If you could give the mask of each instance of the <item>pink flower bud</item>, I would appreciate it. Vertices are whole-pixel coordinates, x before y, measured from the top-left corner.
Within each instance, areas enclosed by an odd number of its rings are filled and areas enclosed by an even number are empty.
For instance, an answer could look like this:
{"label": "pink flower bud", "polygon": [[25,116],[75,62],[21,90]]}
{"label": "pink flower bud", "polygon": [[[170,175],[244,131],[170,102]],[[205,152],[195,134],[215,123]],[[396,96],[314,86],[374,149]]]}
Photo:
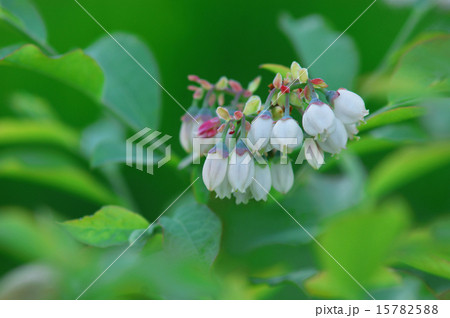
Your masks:
{"label": "pink flower bud", "polygon": [[198,82],[205,90],[209,90],[213,87],[211,83],[206,80],[202,79],[199,79]]}
{"label": "pink flower bud", "polygon": [[208,138],[213,137],[218,133],[217,129],[219,128],[220,124],[220,119],[217,117],[215,117],[201,124],[198,129],[198,136],[201,137]]}
{"label": "pink flower bud", "polygon": [[233,91],[238,92],[242,91],[243,89],[240,83],[234,80],[230,79],[228,82],[228,83],[232,89]]}
{"label": "pink flower bud", "polygon": [[281,91],[283,94],[288,93],[290,93],[290,88],[284,85],[282,85],[280,89],[281,89]]}
{"label": "pink flower bud", "polygon": [[188,80],[190,81],[197,82],[199,79],[200,78],[196,75],[188,75]]}
{"label": "pink flower bud", "polygon": [[280,89],[282,85],[283,81],[282,83],[282,77],[280,73],[277,73],[273,81],[273,86],[276,88]]}
{"label": "pink flower bud", "polygon": [[238,110],[239,111],[235,111],[234,113],[234,117],[237,121],[238,120],[242,119],[243,115],[243,114],[242,112]]}
{"label": "pink flower bud", "polygon": [[334,131],[335,127],[335,116],[331,108],[326,104],[317,99],[313,100],[309,105],[303,115],[302,122],[304,130],[310,135],[316,137],[320,140],[326,140],[329,134]]}

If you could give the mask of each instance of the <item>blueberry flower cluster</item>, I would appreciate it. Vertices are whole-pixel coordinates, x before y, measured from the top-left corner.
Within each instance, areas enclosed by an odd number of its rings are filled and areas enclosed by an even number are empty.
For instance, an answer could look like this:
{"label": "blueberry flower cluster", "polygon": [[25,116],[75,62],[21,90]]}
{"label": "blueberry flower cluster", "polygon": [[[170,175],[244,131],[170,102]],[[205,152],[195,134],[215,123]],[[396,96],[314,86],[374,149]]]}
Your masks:
{"label": "blueberry flower cluster", "polygon": [[245,90],[239,82],[222,77],[215,85],[194,75],[189,76],[189,80],[195,83],[188,88],[193,91],[193,104],[182,118],[180,140],[185,151],[194,153],[191,158],[194,163],[199,162],[201,157],[206,156],[203,167],[202,176],[207,190],[215,192],[217,197],[222,198],[234,196],[237,204],[246,203],[252,198],[258,201],[265,200],[272,187],[281,193],[287,193],[294,185],[294,177],[292,157],[297,154],[296,163],[305,159],[314,169],[318,169],[323,162],[324,152],[334,155],[345,149],[348,139],[354,139],[360,125],[368,114],[363,99],[356,94],[343,88],[333,91],[327,89],[328,85],[320,78],[309,79],[307,69],[301,67],[297,62],[293,62],[288,72],[283,77],[279,72],[269,86],[268,97],[263,105],[259,96],[253,95],[260,83],[260,77],[253,80]]}

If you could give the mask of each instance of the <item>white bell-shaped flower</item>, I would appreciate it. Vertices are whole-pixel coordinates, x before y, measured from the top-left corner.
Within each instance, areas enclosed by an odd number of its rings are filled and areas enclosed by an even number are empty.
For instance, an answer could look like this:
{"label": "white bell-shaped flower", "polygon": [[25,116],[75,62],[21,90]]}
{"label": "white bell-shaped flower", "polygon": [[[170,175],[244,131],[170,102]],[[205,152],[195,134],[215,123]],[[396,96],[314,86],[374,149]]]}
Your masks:
{"label": "white bell-shaped flower", "polygon": [[348,135],[345,127],[341,120],[336,119],[336,128],[333,133],[329,135],[329,136],[324,142],[318,141],[319,146],[325,151],[330,153],[335,154],[339,153],[342,149],[345,149],[348,137]]}
{"label": "white bell-shaped flower", "polygon": [[334,108],[335,116],[341,120],[344,124],[348,124],[357,123],[364,120],[364,117],[369,114],[369,111],[365,108],[365,104],[362,98],[358,95],[350,91],[341,88],[337,90],[337,94],[331,98]]}
{"label": "white bell-shaped flower", "polygon": [[186,152],[191,152],[192,150],[192,134],[194,121],[190,118],[183,118],[180,130],[180,137],[179,135],[181,145]]}
{"label": "white bell-shaped flower", "polygon": [[269,143],[272,132],[273,122],[271,114],[269,111],[265,110],[259,115],[255,119],[252,123],[249,131],[247,137],[254,146],[258,145],[258,150],[264,150]]}
{"label": "white bell-shaped flower", "polygon": [[255,171],[253,158],[248,149],[242,140],[239,140],[230,155],[229,161],[228,174],[228,178],[233,192],[238,191],[244,193],[250,185],[253,180],[254,172]]}
{"label": "white bell-shaped flower", "polygon": [[228,165],[228,149],[223,142],[220,142],[210,150],[206,158],[203,168],[202,173],[203,181],[206,187],[209,191],[213,191],[222,183],[226,176]]}
{"label": "white bell-shaped flower", "polygon": [[272,136],[270,141],[273,147],[278,150],[285,154],[291,152],[302,144],[303,138],[303,133],[299,125],[296,120],[289,116],[285,116],[277,121],[272,130]]}
{"label": "white bell-shaped flower", "polygon": [[267,195],[271,188],[272,184],[270,168],[268,164],[263,165],[255,164],[255,174],[254,179],[250,186],[250,190],[253,196],[256,201],[262,200],[267,201]]}
{"label": "white bell-shaped flower", "polygon": [[221,199],[227,198],[231,198],[232,190],[232,189],[227,177],[225,177],[221,184],[217,187],[215,188],[216,196],[217,197]]}
{"label": "white bell-shaped flower", "polygon": [[[356,124],[344,124],[345,127],[348,135],[348,137],[351,141],[352,140],[354,139],[356,134],[359,132]],[[356,136],[356,139],[360,138]]]}
{"label": "white bell-shaped flower", "polygon": [[236,199],[236,204],[240,204],[242,203],[247,204],[249,200],[250,198],[251,200],[251,194],[249,190],[248,190],[243,193],[241,192],[234,192],[233,194]]}
{"label": "white bell-shaped flower", "polygon": [[302,163],[305,159],[313,169],[318,170],[320,166],[324,164],[324,153],[315,140],[311,138],[306,138],[298,158],[295,163]]}
{"label": "white bell-shaped flower", "polygon": [[277,160],[272,161],[270,171],[271,169],[272,186],[278,191],[282,193],[286,193],[292,188],[294,181],[294,174],[291,162],[289,161],[286,163],[281,163]]}
{"label": "white bell-shaped flower", "polygon": [[304,112],[302,120],[303,128],[308,134],[315,137],[319,140],[326,140],[329,134],[333,132],[335,128],[335,116],[330,106],[324,103],[317,99],[314,99],[308,106],[305,112]]}

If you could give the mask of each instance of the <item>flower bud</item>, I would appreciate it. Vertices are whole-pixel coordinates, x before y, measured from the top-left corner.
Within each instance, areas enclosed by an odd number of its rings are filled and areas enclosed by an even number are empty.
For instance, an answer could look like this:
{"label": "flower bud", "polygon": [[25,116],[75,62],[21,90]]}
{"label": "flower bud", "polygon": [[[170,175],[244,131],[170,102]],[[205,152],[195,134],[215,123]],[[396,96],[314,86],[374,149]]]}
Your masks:
{"label": "flower bud", "polygon": [[267,201],[267,195],[271,188],[272,183],[271,179],[271,175],[270,168],[268,164],[263,165],[255,164],[255,174],[254,179],[250,186],[250,190],[253,196],[256,201],[262,200]]}
{"label": "flower bud", "polygon": [[255,95],[253,96],[251,96],[247,101],[244,108],[243,113],[246,115],[250,115],[256,113],[261,110],[262,106],[260,97]]}
{"label": "flower bud", "polygon": [[365,106],[363,99],[358,95],[350,91],[340,88],[337,92],[338,94],[332,98],[332,103],[334,107],[335,116],[341,120],[345,124],[350,124],[359,122],[364,120],[364,116],[368,115],[369,113]]}
{"label": "flower bud", "polygon": [[253,145],[255,145],[259,142],[261,142],[259,149],[264,149],[269,143],[272,132],[273,121],[271,115],[270,111],[265,110],[258,116],[253,120],[252,124],[247,136]]}
{"label": "flower bud", "polygon": [[208,138],[214,137],[217,133],[219,131],[217,131],[220,125],[220,120],[217,116],[206,121],[199,126],[198,130],[198,134],[197,134],[199,137]]}
{"label": "flower bud", "polygon": [[236,145],[235,149],[231,153],[229,162],[228,175],[228,179],[232,188],[232,191],[238,191],[244,193],[250,185],[253,180],[254,172],[254,162],[252,157],[248,149],[241,139],[239,140]]}
{"label": "flower bud", "polygon": [[328,136],[335,128],[335,116],[331,108],[326,104],[314,98],[308,106],[303,116],[302,120],[303,128],[309,135],[317,137],[318,140],[325,140]]}
{"label": "flower bud", "polygon": [[230,198],[231,198],[232,189],[227,177],[225,177],[221,184],[217,187],[216,187],[214,191],[216,192],[216,197],[221,198],[219,199],[224,199],[225,197]]}
{"label": "flower bud", "polygon": [[220,142],[210,150],[207,156],[203,167],[202,174],[203,180],[206,187],[209,191],[212,191],[218,187],[222,183],[226,176],[228,164],[228,149],[224,143]]}
{"label": "flower bud", "polygon": [[228,79],[224,76],[222,76],[216,84],[215,87],[218,90],[223,90],[227,88],[228,84]]}
{"label": "flower bud", "polygon": [[282,77],[280,73],[277,73],[273,81],[273,86],[276,88],[280,89],[282,85]]}
{"label": "flower bud", "polygon": [[275,189],[281,193],[286,193],[292,188],[294,181],[294,175],[291,162],[290,161],[284,164],[280,164],[279,160],[273,160],[270,168],[271,174],[272,184]]}
{"label": "flower bud", "polygon": [[276,149],[284,153],[289,153],[293,150],[301,145],[303,140],[303,133],[301,129],[296,120],[289,116],[285,116],[276,122],[272,130],[271,145]]}
{"label": "flower bud", "polygon": [[247,88],[247,90],[251,92],[251,93],[255,92],[258,88],[260,84],[261,80],[261,76],[259,76],[254,79],[254,80],[250,82]]}
{"label": "flower bud", "polygon": [[330,153],[335,154],[339,153],[342,149],[345,149],[348,137],[347,132],[344,125],[341,120],[336,118],[335,125],[336,125],[335,129],[328,137],[325,141],[318,141],[319,146],[325,151]]}

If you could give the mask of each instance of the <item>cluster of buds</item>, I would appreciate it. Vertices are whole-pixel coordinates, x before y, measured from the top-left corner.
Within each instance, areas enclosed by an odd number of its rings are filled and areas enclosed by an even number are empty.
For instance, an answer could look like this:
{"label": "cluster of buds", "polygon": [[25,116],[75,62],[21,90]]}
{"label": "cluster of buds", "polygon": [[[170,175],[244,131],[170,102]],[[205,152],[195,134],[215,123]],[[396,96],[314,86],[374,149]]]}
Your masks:
{"label": "cluster of buds", "polygon": [[[301,67],[297,62],[293,62],[289,71],[283,76],[278,73],[269,87],[268,97],[263,105],[259,96],[253,95],[260,83],[259,77],[252,81],[245,90],[239,82],[222,77],[215,85],[196,76],[188,76],[196,85],[188,86],[194,93],[194,101],[187,114],[183,116],[180,137],[183,148],[188,152],[193,152],[193,162],[199,162],[201,156],[206,155],[202,175],[204,183],[209,191],[214,191],[219,199],[236,197],[236,203],[247,203],[249,199],[266,200],[271,187],[282,193],[287,193],[294,185],[294,175],[291,157],[298,151],[298,155],[306,160],[314,169],[318,169],[323,162],[324,152],[334,155],[345,149],[348,139],[354,139],[358,131],[357,126],[364,122],[364,118],[368,113],[361,97],[354,93],[343,88],[333,91],[327,89],[328,85],[320,78],[309,79],[307,69]],[[311,149],[316,151],[316,156],[309,153]]]}

